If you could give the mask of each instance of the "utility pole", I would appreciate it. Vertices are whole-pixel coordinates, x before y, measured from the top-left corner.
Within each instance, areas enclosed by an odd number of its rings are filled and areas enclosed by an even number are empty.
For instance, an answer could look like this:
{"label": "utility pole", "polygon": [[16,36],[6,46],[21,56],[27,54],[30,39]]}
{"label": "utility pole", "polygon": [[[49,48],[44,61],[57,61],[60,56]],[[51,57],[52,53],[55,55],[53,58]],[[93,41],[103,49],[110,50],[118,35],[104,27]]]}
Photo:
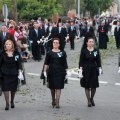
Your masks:
{"label": "utility pole", "polygon": [[80,18],[80,0],[78,0],[78,18]]}
{"label": "utility pole", "polygon": [[120,15],[120,0],[118,0],[118,12]]}

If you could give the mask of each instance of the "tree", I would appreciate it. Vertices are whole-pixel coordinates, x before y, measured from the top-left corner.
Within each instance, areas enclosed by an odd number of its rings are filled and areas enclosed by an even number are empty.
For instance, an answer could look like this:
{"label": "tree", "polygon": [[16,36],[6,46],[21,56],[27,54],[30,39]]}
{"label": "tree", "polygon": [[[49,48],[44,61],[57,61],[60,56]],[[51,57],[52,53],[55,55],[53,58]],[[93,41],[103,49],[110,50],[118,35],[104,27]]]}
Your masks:
{"label": "tree", "polygon": [[110,5],[111,7],[112,5],[113,0],[84,0],[85,5],[85,9],[88,11],[90,11],[91,15],[92,16],[93,16],[98,13],[98,12],[99,7],[101,11],[105,11],[105,10],[109,9]]}
{"label": "tree", "polygon": [[14,22],[15,20],[17,24],[18,21],[17,10],[17,4],[16,0],[12,0],[14,9]]}
{"label": "tree", "polygon": [[[40,16],[40,17],[45,18],[49,17],[53,14],[60,13],[61,9],[61,6],[58,2],[57,4],[57,0],[24,0],[26,1],[22,0],[18,0],[18,13],[20,18],[31,19],[33,18],[36,19]],[[24,7],[23,5],[24,3]]]}

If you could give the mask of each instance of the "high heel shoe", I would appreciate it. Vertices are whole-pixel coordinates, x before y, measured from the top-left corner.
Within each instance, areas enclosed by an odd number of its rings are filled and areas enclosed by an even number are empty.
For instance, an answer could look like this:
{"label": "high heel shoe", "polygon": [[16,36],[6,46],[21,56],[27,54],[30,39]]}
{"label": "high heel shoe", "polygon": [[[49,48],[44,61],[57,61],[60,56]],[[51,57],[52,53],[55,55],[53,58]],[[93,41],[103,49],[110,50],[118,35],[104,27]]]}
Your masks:
{"label": "high heel shoe", "polygon": [[6,105],[5,110],[9,110],[9,105],[10,104]]}
{"label": "high heel shoe", "polygon": [[56,103],[56,108],[59,109],[60,108],[59,103]]}
{"label": "high heel shoe", "polygon": [[15,107],[14,103],[11,103],[11,108],[15,108]]}
{"label": "high heel shoe", "polygon": [[95,106],[94,100],[92,98],[91,101],[92,106]]}
{"label": "high heel shoe", "polygon": [[57,103],[53,102],[52,103],[53,108],[57,105],[55,104]]}
{"label": "high heel shoe", "polygon": [[88,102],[88,107],[91,107],[92,106],[91,102]]}

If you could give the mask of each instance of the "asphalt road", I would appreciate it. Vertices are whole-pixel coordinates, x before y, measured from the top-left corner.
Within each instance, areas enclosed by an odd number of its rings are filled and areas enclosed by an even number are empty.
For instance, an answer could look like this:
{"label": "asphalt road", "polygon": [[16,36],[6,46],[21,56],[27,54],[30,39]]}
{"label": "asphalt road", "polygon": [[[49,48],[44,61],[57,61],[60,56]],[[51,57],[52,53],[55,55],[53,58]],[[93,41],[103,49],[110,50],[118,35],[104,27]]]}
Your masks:
{"label": "asphalt road", "polygon": [[[103,60],[103,70],[104,74],[103,75],[99,77],[100,82],[100,86],[97,90],[95,98],[96,107],[87,108],[87,102],[86,97],[84,91],[84,89],[80,87],[79,81],[76,76],[72,76],[73,79],[69,80],[69,84],[66,84],[64,90],[63,88],[60,101],[60,105],[61,107],[59,110],[51,107],[51,97],[49,89],[45,86],[42,85],[42,80],[39,79],[39,75],[41,72],[43,66],[44,60],[44,55],[42,61],[38,62],[31,60],[29,62],[25,63],[26,74],[27,80],[27,85],[21,87],[19,92],[17,94],[15,100],[15,108],[8,111],[4,111],[5,104],[4,97],[2,94],[0,101],[0,120],[120,120],[120,94],[119,96],[120,90],[120,76],[117,72],[118,68],[117,63],[118,62],[117,53],[114,53],[114,55]],[[65,49],[67,53],[67,57],[68,63],[70,69],[78,68],[79,54],[82,43],[83,40],[78,40],[75,44],[75,50],[70,50],[69,43],[68,46],[67,44]]]}

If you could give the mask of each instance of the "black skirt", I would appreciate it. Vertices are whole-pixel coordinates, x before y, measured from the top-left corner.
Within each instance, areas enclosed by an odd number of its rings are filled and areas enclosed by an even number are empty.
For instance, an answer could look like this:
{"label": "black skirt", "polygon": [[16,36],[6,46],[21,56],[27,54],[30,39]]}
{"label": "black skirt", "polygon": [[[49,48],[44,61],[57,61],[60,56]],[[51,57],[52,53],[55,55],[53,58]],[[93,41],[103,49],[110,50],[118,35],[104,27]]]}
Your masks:
{"label": "black skirt", "polygon": [[2,91],[10,91],[14,92],[17,91],[18,79],[18,75],[3,75],[2,86]]}

